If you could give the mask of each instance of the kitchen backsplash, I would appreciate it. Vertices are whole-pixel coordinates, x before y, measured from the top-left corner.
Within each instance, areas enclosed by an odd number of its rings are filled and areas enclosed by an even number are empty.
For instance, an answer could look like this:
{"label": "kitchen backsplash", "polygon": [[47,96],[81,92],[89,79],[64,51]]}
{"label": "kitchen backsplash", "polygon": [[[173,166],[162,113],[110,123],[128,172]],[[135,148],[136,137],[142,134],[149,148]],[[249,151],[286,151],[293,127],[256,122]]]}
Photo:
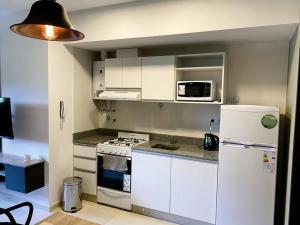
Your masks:
{"label": "kitchen backsplash", "polygon": [[[220,115],[220,106],[214,105],[175,104],[169,103],[153,103],[147,102],[147,103],[123,101],[113,101],[112,105],[108,102],[104,105],[98,105],[100,113],[99,120],[99,127],[106,128],[127,130],[174,135],[196,137],[203,137],[204,133],[209,132],[209,125],[210,119],[214,119],[218,122]],[[213,132],[218,135],[219,132],[219,123],[215,123],[213,126]]]}

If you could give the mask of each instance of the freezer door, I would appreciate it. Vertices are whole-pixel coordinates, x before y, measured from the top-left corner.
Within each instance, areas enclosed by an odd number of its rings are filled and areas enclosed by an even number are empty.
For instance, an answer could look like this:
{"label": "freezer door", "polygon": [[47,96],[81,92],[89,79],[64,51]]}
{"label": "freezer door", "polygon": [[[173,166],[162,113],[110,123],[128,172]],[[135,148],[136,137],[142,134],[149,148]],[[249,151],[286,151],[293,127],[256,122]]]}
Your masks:
{"label": "freezer door", "polygon": [[220,145],[218,181],[217,210],[217,214],[216,225],[273,225],[275,194],[276,172],[276,164],[277,152],[272,149],[244,148],[244,146],[234,145]]}
{"label": "freezer door", "polygon": [[233,107],[222,107],[221,112],[220,123],[220,140],[221,142],[225,140],[228,141],[237,142],[247,144],[252,144],[265,145],[270,146],[277,147],[278,141],[279,119],[279,113],[278,109],[274,108],[268,111],[264,110],[260,107],[252,107],[244,108],[237,106]]}

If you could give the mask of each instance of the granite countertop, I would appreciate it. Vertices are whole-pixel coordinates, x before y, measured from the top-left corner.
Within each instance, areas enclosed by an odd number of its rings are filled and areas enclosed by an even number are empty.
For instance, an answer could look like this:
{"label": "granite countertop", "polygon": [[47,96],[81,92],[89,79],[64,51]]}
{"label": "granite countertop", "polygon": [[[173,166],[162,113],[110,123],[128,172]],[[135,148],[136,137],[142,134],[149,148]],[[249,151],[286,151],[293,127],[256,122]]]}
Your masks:
{"label": "granite countertop", "polygon": [[170,145],[170,142],[163,141],[157,140],[153,140],[148,142],[147,142],[136,146],[131,149],[134,151],[140,151],[156,153],[187,158],[204,160],[207,161],[218,162],[218,156],[219,152],[217,151],[210,151],[204,150],[202,146],[197,145],[194,143],[190,144],[186,143],[175,143],[174,146],[179,146],[181,147],[177,150],[173,150],[173,151],[161,149],[154,148],[150,147],[156,144],[163,144]]}
{"label": "granite countertop", "polygon": [[74,138],[73,141],[74,144],[83,145],[91,146],[95,146],[99,143],[105,142],[105,141],[116,138],[115,136],[111,136],[102,134],[93,134],[93,135],[81,137]]}
{"label": "granite countertop", "polygon": [[[154,148],[150,147],[156,144],[161,144],[170,145],[170,140],[174,137],[169,135],[150,133],[150,139],[151,141],[143,143],[132,148],[133,151],[140,151],[156,153],[169,155],[188,158],[209,161],[214,162],[218,162],[218,151],[208,151],[203,149],[203,139],[199,138],[186,137],[178,136],[174,136],[177,143],[173,144],[176,146],[180,146],[181,147],[177,150],[172,151],[168,150]],[[102,129],[97,129],[73,134],[73,143],[78,145],[95,146],[99,143],[105,142],[105,141],[116,138],[118,134],[118,130]],[[125,132],[133,132],[131,131],[122,131]]]}

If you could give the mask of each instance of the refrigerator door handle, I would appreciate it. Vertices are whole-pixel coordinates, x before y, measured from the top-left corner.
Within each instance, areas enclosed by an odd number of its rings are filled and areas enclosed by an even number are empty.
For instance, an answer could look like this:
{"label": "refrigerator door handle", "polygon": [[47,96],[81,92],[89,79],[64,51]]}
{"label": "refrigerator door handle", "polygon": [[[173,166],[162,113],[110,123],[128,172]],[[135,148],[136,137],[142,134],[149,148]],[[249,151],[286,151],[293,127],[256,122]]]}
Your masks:
{"label": "refrigerator door handle", "polygon": [[224,141],[222,142],[218,145],[228,146],[239,147],[244,146],[244,144],[232,142]]}
{"label": "refrigerator door handle", "polygon": [[266,152],[277,152],[277,148],[270,147],[258,146],[250,146],[250,149],[253,149],[251,150],[255,149]]}
{"label": "refrigerator door handle", "polygon": [[253,150],[257,149],[258,150],[272,152],[276,152],[277,150],[277,148],[270,146],[266,146],[255,144],[251,144],[249,145],[240,143],[236,143],[225,141],[221,142],[220,145],[224,146],[228,146],[232,147],[241,148],[241,147],[246,150]]}

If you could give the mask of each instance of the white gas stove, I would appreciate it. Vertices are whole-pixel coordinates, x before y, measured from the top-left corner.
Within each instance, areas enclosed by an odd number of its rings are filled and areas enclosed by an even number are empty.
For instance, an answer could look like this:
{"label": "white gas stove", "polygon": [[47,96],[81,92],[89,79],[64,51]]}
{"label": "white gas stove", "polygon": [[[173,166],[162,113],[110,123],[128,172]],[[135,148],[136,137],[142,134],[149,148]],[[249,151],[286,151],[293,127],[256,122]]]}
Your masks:
{"label": "white gas stove", "polygon": [[139,144],[149,141],[149,134],[144,134],[118,132],[118,138],[106,141],[97,145],[97,202],[104,204],[113,206],[124,209],[131,210],[131,170],[132,166],[131,153],[131,148]]}
{"label": "white gas stove", "polygon": [[97,146],[97,153],[116,155],[131,157],[131,149],[132,147],[145,142],[149,141],[149,139],[150,135],[148,134],[128,133],[124,132],[118,132],[118,138],[110,140],[107,141],[103,143],[99,143]]}

